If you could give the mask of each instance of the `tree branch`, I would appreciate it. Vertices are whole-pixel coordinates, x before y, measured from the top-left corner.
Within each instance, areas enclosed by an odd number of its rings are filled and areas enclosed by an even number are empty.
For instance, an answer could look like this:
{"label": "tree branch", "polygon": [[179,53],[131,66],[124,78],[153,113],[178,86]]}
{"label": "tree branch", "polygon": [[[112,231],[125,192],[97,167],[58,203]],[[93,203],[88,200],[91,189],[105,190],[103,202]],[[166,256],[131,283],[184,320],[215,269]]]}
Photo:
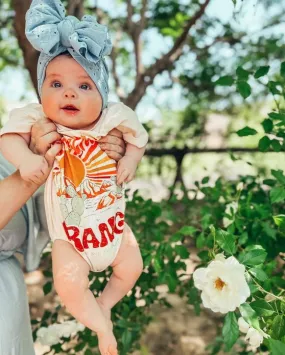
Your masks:
{"label": "tree branch", "polygon": [[81,19],[83,15],[84,9],[83,1],[81,0],[69,0],[68,4],[68,8],[67,12],[68,14],[76,17],[80,19]]}
{"label": "tree branch", "polygon": [[115,89],[117,94],[120,99],[123,99],[125,96],[123,89],[120,84],[120,80],[118,75],[117,72],[117,65],[116,61],[117,57],[118,44],[122,36],[122,32],[118,30],[116,33],[115,40],[113,44],[113,48],[110,56],[112,63],[112,74],[114,79],[115,85]]}
{"label": "tree branch", "polygon": [[142,0],[142,6],[140,14],[140,28],[141,32],[142,32],[146,25],[146,13],[148,4],[148,0]]}
{"label": "tree branch", "polygon": [[130,35],[133,30],[133,26],[134,24],[132,20],[132,17],[134,13],[134,8],[131,2],[131,0],[127,0],[127,30]]}
{"label": "tree branch", "polygon": [[37,93],[37,75],[36,71],[38,58],[39,54],[31,45],[25,35],[25,15],[31,4],[31,0],[12,0],[12,6],[15,11],[14,26],[16,35],[19,45],[23,52],[24,62],[25,66],[28,70],[33,84]]}
{"label": "tree branch", "polygon": [[[173,147],[175,148],[151,148],[147,149],[145,154],[146,156],[159,157],[167,155],[171,155],[175,157],[179,157],[183,156],[187,154],[194,154],[215,153],[219,154],[222,153],[257,153],[257,152],[261,153],[259,149],[257,148],[244,148],[240,147],[222,148],[206,148],[202,149],[196,148],[191,148],[185,147],[181,149],[177,148]],[[275,152],[271,150],[267,152]]]}
{"label": "tree branch", "polygon": [[[189,18],[185,25],[182,33],[177,39],[174,44],[172,48],[158,60],[146,70],[144,74],[139,76],[139,81],[138,79],[135,87],[128,97],[125,101],[127,105],[134,109],[138,103],[145,93],[148,86],[152,84],[156,75],[162,72],[172,65],[181,55],[182,53],[183,44],[186,42],[188,34],[190,30],[203,15],[205,11],[211,0],[206,0],[200,7],[200,8],[193,17]],[[130,0],[127,1],[130,3]]]}

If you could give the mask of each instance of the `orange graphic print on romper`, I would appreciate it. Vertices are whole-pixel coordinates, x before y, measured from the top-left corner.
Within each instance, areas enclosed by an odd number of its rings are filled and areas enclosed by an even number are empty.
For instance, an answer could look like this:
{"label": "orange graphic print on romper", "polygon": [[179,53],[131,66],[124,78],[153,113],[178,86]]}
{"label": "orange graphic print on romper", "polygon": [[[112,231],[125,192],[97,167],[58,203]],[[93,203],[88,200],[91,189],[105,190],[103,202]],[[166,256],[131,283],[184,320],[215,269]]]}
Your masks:
{"label": "orange graphic print on romper", "polygon": [[88,137],[70,137],[64,136],[62,139],[62,149],[56,158],[57,163],[53,169],[52,175],[57,197],[60,207],[62,218],[62,225],[68,242],[72,243],[75,248],[88,262],[92,269],[97,270],[96,264],[96,258],[101,260],[99,269],[102,269],[102,261],[106,256],[106,261],[114,259],[119,247],[124,225],[124,201],[123,190],[116,185],[116,178],[117,170],[115,161],[109,158],[105,152],[101,150],[98,143],[95,139]]}

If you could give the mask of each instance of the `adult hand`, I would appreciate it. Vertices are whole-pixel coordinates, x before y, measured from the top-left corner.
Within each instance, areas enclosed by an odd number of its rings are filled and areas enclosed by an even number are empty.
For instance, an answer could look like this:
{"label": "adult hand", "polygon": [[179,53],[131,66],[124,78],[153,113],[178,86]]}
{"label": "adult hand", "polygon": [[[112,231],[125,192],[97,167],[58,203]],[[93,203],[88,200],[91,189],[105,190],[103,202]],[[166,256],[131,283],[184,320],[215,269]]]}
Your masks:
{"label": "adult hand", "polygon": [[102,150],[105,151],[108,156],[113,159],[117,161],[119,161],[125,154],[126,149],[126,145],[122,137],[123,137],[122,132],[115,128],[109,132],[107,136],[104,137],[99,140],[99,144]]}
{"label": "adult hand", "polygon": [[55,142],[61,139],[61,135],[56,131],[56,126],[52,121],[47,118],[42,118],[35,123],[32,127],[31,132],[31,139],[30,148],[33,153],[45,156],[45,155]]}
{"label": "adult hand", "polygon": [[[44,155],[51,146],[54,143],[60,139],[61,135],[57,133],[55,124],[47,118],[44,118],[37,121],[33,126],[31,132],[31,138],[30,149],[36,154]],[[112,129],[108,134],[108,135],[100,139],[99,142],[101,149],[111,158],[118,161],[123,157],[125,153],[126,147],[125,143],[122,137],[122,133],[117,129]]]}

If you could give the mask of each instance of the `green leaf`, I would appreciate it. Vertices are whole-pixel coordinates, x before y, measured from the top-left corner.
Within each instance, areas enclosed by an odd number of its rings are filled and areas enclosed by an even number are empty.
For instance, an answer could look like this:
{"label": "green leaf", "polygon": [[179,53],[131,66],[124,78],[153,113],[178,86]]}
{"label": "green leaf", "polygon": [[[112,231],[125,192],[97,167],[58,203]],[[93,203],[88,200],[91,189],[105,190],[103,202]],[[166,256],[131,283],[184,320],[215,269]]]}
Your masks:
{"label": "green leaf", "polygon": [[270,354],[273,355],[284,355],[285,353],[285,343],[281,342],[281,341],[270,338],[269,340],[270,350],[271,350]]}
{"label": "green leaf", "polygon": [[282,148],[281,144],[280,144],[279,140],[275,139],[274,139],[272,140],[271,141],[271,145],[274,151],[276,152],[280,152]]}
{"label": "green leaf", "polygon": [[196,240],[196,247],[200,249],[204,247],[206,244],[206,239],[204,233],[201,233]]}
{"label": "green leaf", "polygon": [[277,226],[280,227],[284,227],[285,225],[285,215],[281,214],[279,215],[273,216],[274,221]]}
{"label": "green leaf", "polygon": [[44,296],[45,295],[46,295],[51,292],[52,288],[52,281],[51,283],[50,281],[46,283],[43,287]]}
{"label": "green leaf", "polygon": [[245,81],[238,81],[237,84],[237,88],[242,97],[245,99],[251,95],[251,88],[249,84]]}
{"label": "green leaf", "polygon": [[250,74],[252,74],[248,71],[239,66],[236,71],[237,76],[239,80],[243,80],[247,81],[249,77]]}
{"label": "green leaf", "polygon": [[267,133],[271,133],[273,129],[273,123],[271,119],[265,119],[262,123],[263,128],[266,134]]}
{"label": "green leaf", "polygon": [[277,315],[274,319],[272,325],[272,335],[276,338],[280,340],[285,334],[285,317],[282,315]]}
{"label": "green leaf", "polygon": [[178,282],[177,279],[176,279],[169,274],[167,274],[166,277],[168,287],[170,292],[175,292]]}
{"label": "green leaf", "polygon": [[234,312],[230,312],[226,315],[222,331],[223,336],[225,344],[226,351],[230,351],[230,350],[236,342],[239,336],[239,329],[235,313]]}
{"label": "green leaf", "polygon": [[216,85],[225,86],[231,86],[234,82],[234,78],[231,76],[225,75],[227,76],[223,76],[218,79],[215,83]]}
{"label": "green leaf", "polygon": [[203,183],[201,184],[207,184],[208,183],[210,178],[208,177],[210,176],[207,176],[203,178],[201,182]]}
{"label": "green leaf", "polygon": [[257,268],[252,268],[248,270],[250,271],[249,272],[257,279],[261,281],[264,281],[268,279],[268,277],[266,273],[261,269]]}
{"label": "green leaf", "polygon": [[197,229],[191,226],[184,226],[177,232],[185,236],[193,235],[197,230]]}
{"label": "green leaf", "polygon": [[255,312],[256,312],[258,316],[262,316],[267,317],[271,316],[275,313],[276,313],[270,304],[264,300],[257,300],[255,301],[250,303],[250,305]]}
{"label": "green leaf", "polygon": [[275,187],[270,190],[270,198],[272,203],[277,203],[283,201],[284,201],[285,197],[285,188],[283,187]]}
{"label": "green leaf", "polygon": [[243,303],[245,304],[240,305],[239,309],[243,318],[244,318],[246,322],[256,329],[260,329],[258,318],[256,313],[251,307],[248,303]]}
{"label": "green leaf", "polygon": [[53,314],[51,312],[46,310],[44,313],[44,315],[42,317],[41,321],[45,321]]}
{"label": "green leaf", "polygon": [[98,344],[98,337],[96,336],[90,336],[89,334],[88,340],[88,344],[91,348],[97,346]]}
{"label": "green leaf", "polygon": [[226,252],[230,254],[235,254],[237,250],[237,247],[235,243],[235,239],[234,235],[233,235],[228,232],[227,232],[220,229],[216,231],[216,241],[221,248]]}
{"label": "green leaf", "polygon": [[269,81],[268,86],[268,87],[270,91],[273,95],[281,95],[281,90],[280,92],[279,86],[281,86],[281,83],[273,81]]}
{"label": "green leaf", "polygon": [[268,150],[270,146],[271,140],[266,136],[264,136],[264,137],[260,139],[258,146],[260,151],[264,152]]}
{"label": "green leaf", "polygon": [[236,132],[238,135],[238,136],[242,137],[245,136],[256,135],[257,133],[258,132],[254,129],[247,126],[242,129]]}
{"label": "green leaf", "polygon": [[270,66],[262,66],[258,68],[254,75],[254,78],[258,79],[258,78],[262,77],[268,73],[270,68]]}
{"label": "green leaf", "polygon": [[271,173],[277,180],[280,184],[285,185],[285,178],[284,174],[282,170],[273,170],[272,168]]}
{"label": "green leaf", "polygon": [[128,349],[128,348],[130,345],[132,340],[132,336],[131,332],[127,329],[125,329],[122,335],[122,336],[121,340],[124,347],[124,349]]}
{"label": "green leaf", "polygon": [[159,273],[162,271],[161,263],[159,259],[156,257],[155,257],[153,261],[153,265],[156,272]]}
{"label": "green leaf", "polygon": [[175,249],[176,253],[183,259],[188,259],[190,254],[186,247],[183,245],[176,245],[174,249]]}
{"label": "green leaf", "polygon": [[285,114],[276,112],[272,112],[267,115],[274,120],[276,120],[285,121]]}
{"label": "green leaf", "polygon": [[43,270],[43,273],[45,277],[52,277],[53,276],[52,271],[48,270]]}
{"label": "green leaf", "polygon": [[256,249],[245,252],[244,252],[239,255],[239,259],[242,264],[249,265],[249,266],[254,265],[258,265],[262,264],[265,260],[267,255],[267,252],[263,249]]}
{"label": "green leaf", "polygon": [[285,78],[285,62],[282,62],[281,65],[280,72],[281,76]]}
{"label": "green leaf", "polygon": [[171,243],[174,242],[182,241],[181,240],[181,234],[177,232],[171,236],[169,240]]}
{"label": "green leaf", "polygon": [[93,353],[90,349],[86,349],[86,352],[85,350],[84,355],[93,355]]}
{"label": "green leaf", "polygon": [[275,186],[276,184],[276,180],[274,179],[265,179],[264,181],[263,179],[263,184],[267,185],[271,187]]}
{"label": "green leaf", "polygon": [[79,351],[84,349],[86,345],[84,341],[83,343],[78,343],[74,348],[75,351]]}

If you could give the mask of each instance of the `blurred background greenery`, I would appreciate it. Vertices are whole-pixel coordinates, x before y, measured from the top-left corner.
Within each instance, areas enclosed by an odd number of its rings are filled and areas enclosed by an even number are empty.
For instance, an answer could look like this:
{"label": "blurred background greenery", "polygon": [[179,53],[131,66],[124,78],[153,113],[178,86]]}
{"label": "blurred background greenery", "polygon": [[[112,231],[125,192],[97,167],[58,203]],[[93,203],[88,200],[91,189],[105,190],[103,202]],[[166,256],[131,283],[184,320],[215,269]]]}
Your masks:
{"label": "blurred background greenery", "polygon": [[[200,203],[203,193],[194,190],[200,180],[218,189],[220,196],[229,197],[227,188],[215,185],[217,178],[221,177],[226,181],[236,181],[240,175],[269,176],[271,169],[284,169],[284,154],[274,149],[264,152],[258,151],[258,143],[264,132],[261,125],[268,111],[276,107],[275,86],[268,92],[269,78],[276,83],[280,78],[280,63],[285,59],[285,2],[277,0],[115,0],[69,0],[63,2],[70,14],[80,17],[87,12],[98,17],[98,21],[109,26],[114,46],[112,54],[108,60],[111,76],[111,100],[120,100],[135,109],[150,134],[150,140],[146,154],[138,170],[136,180],[130,184],[131,193],[138,189],[144,200],[136,195],[130,205],[129,219],[141,240],[150,234],[158,242],[162,242],[164,234],[169,236],[182,226],[197,221],[200,209],[209,209],[216,198],[209,193],[208,200]],[[37,53],[26,40],[24,34],[24,16],[30,4],[31,0],[0,0],[0,116],[2,124],[7,120],[9,109],[38,100],[35,88]],[[202,325],[189,346],[172,343],[173,348],[153,345],[152,350],[154,354],[204,354],[204,343],[200,343],[203,331]],[[167,281],[169,292],[177,291],[178,279],[175,273],[166,279],[162,274],[154,287]],[[138,329],[133,327],[133,333],[123,333],[122,348],[128,354],[132,338],[139,340]],[[242,138],[235,132],[247,125],[258,131],[257,135]],[[132,321],[147,325],[150,320],[141,310]],[[187,297],[195,307],[199,308],[195,292],[191,284]],[[185,258],[185,250],[176,248],[174,254],[168,250],[169,260],[174,263],[175,255]],[[116,312],[128,317],[132,307],[127,311],[123,302]],[[154,260],[153,275],[161,272],[160,258]],[[150,305],[159,299],[157,292],[152,292],[146,302]],[[222,202],[216,209],[215,223],[222,218]],[[247,73],[255,73],[262,66],[264,73],[256,80]],[[141,345],[139,354],[150,354],[151,346]],[[141,286],[147,281],[146,294],[150,286],[150,280],[141,279]],[[221,326],[214,321],[208,325],[208,335],[211,327]],[[142,212],[148,217],[142,221],[136,215]],[[188,229],[179,234],[184,237],[192,232]],[[154,249],[159,254],[168,253],[163,249]],[[145,259],[152,253],[145,247]],[[170,305],[168,299],[162,297],[164,305]],[[168,219],[168,226],[163,225],[163,218]],[[152,205],[147,198],[160,203]],[[182,266],[176,264],[172,269],[177,270]],[[180,294],[185,297],[185,289],[180,290]],[[213,334],[203,342],[211,341]],[[186,241],[186,246],[191,249],[192,245]],[[48,314],[44,321],[53,315]],[[233,77],[239,77],[235,83]],[[125,326],[118,323],[120,329]],[[51,277],[47,271],[45,276]]]}
{"label": "blurred background greenery", "polygon": [[[270,153],[265,156],[255,152],[259,136],[241,140],[234,132],[246,124],[256,128],[261,121],[265,110],[272,105],[273,98],[267,94],[259,83],[254,82],[254,94],[246,101],[231,87],[216,86],[215,82],[221,76],[232,74],[238,66],[252,71],[261,66],[271,65],[270,74],[277,73],[278,62],[284,58],[284,14],[282,10],[283,3],[275,0],[249,0],[245,1],[215,0],[208,1],[202,6],[198,0],[188,0],[132,1],[97,1],[65,1],[69,14],[81,15],[84,9],[110,27],[114,46],[113,52],[108,63],[111,71],[111,100],[122,100],[136,110],[149,131],[151,138],[147,155],[139,169],[138,177],[153,183],[162,185],[162,190],[176,182],[190,187],[196,179],[205,173],[216,179],[217,175],[223,175],[227,178],[234,178],[241,172],[253,173],[258,169],[266,170],[280,164],[276,155]],[[24,14],[31,1],[1,0],[0,5],[0,79],[1,115],[3,122],[7,117],[7,111],[12,107],[36,100],[34,88],[37,54],[30,46],[24,36]],[[228,148],[232,148],[233,154],[227,154]]]}

